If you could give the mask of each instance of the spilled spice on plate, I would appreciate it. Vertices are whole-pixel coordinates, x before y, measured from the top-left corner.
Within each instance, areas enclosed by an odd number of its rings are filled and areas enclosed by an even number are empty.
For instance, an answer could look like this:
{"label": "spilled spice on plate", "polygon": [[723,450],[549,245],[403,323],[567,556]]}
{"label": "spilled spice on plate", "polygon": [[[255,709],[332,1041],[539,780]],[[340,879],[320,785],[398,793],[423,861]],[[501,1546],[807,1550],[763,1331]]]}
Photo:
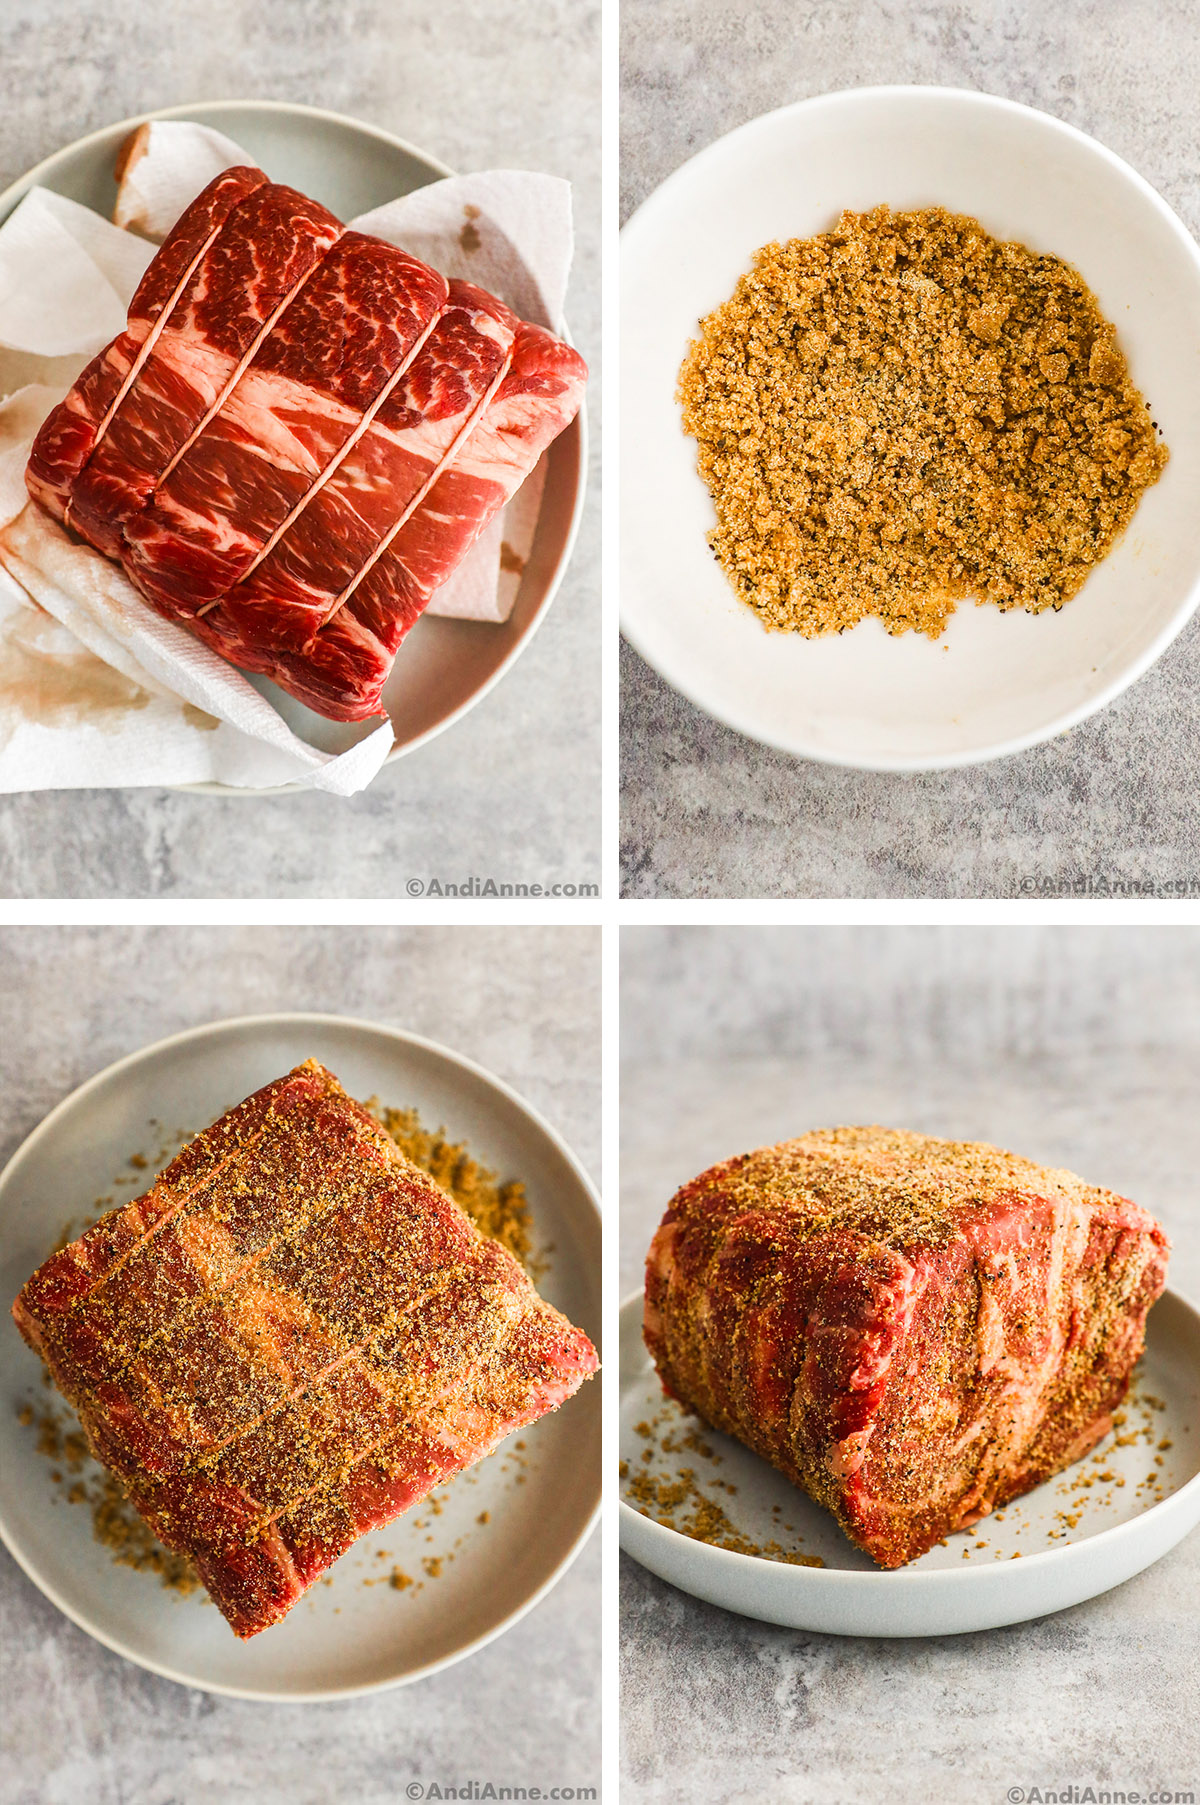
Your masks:
{"label": "spilled spice on plate", "polygon": [[116,1477],[93,1462],[86,1438],[65,1403],[37,1411],[25,1404],[17,1412],[21,1425],[37,1429],[36,1451],[52,1465],[51,1477],[68,1503],[86,1505],[90,1512],[95,1539],[107,1548],[116,1564],[155,1574],[166,1589],[187,1596],[203,1586],[192,1563],[162,1546],[136,1511]]}
{"label": "spilled spice on plate", "polygon": [[[740,1532],[722,1506],[701,1485],[692,1466],[680,1466],[667,1474],[633,1469],[627,1461],[620,1462],[623,1498],[643,1515],[690,1538],[739,1553],[793,1565],[823,1568],[824,1560],[770,1538],[761,1543]],[[651,1461],[656,1453],[672,1455],[689,1450],[719,1465],[723,1459],[701,1431],[686,1419],[679,1421],[679,1407],[668,1403],[651,1419],[636,1423],[634,1432],[648,1444],[643,1451],[643,1461]],[[734,1494],[738,1488],[719,1479],[709,1479],[708,1484]]]}
{"label": "spilled spice on plate", "polygon": [[813,637],[843,630],[874,614],[893,635],[912,629],[937,637],[959,602],[969,599],[1036,613],[1064,606],[1118,539],[1169,458],[1115,333],[1081,275],[1059,257],[993,238],[977,220],[935,209],[897,213],[881,206],[868,213],[844,212],[831,232],[761,248],[729,300],[705,317],[680,369],[679,400],[718,519],[708,539],[731,584],[767,628]]}
{"label": "spilled spice on plate", "polygon": [[820,1557],[787,1548],[773,1539],[760,1544],[745,1536],[735,1527],[724,1510],[701,1489],[692,1468],[682,1468],[672,1477],[640,1473],[629,1474],[625,1487],[625,1498],[644,1515],[693,1539],[736,1552],[785,1563],[821,1568],[825,1563]]}

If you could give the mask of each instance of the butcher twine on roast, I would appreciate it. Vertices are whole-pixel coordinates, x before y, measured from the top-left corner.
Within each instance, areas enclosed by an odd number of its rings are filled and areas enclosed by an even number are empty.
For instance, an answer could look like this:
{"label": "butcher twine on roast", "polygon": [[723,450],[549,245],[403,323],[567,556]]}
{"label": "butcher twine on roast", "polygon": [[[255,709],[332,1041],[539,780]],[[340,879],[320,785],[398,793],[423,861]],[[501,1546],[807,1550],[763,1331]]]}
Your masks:
{"label": "butcher twine on roast", "polygon": [[240,668],[264,675],[325,716],[353,721],[381,711],[381,691],[405,633],[580,407],[588,370],[573,349],[470,284],[453,282],[381,239],[345,229],[325,208],[243,166],[220,174],[181,217],[147,270],[130,306],[126,330],[90,364],[36,438],[25,475],[31,495],[99,550],[117,561],[156,610],[183,623]]}

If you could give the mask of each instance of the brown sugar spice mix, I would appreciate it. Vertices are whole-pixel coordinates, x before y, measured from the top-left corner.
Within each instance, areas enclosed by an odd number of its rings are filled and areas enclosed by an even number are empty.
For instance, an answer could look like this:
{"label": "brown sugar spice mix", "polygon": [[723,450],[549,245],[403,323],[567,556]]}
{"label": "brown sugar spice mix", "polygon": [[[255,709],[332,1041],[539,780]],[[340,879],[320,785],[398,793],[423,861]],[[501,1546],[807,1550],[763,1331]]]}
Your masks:
{"label": "brown sugar spice mix", "polygon": [[936,209],[895,213],[882,206],[867,214],[845,212],[828,234],[763,247],[729,300],[705,317],[680,369],[679,400],[718,519],[709,541],[732,585],[768,628],[816,637],[876,614],[892,634],[914,629],[937,637],[960,599],[1040,612],[1068,601],[1110,549],[1168,460],[1146,402],[1133,383],[1115,333],[1081,276],[1059,258],[991,237],[977,220]]}

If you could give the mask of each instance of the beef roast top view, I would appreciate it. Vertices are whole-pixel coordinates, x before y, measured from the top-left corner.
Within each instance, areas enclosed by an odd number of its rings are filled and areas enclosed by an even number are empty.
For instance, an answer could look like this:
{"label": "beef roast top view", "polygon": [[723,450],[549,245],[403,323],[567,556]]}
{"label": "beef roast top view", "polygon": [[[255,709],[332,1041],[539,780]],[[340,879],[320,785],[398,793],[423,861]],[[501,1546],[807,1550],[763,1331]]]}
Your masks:
{"label": "beef roast top view", "polygon": [[276,1622],[358,1537],[402,1513],[438,1485],[571,1396],[598,1365],[590,1340],[540,1297],[512,1253],[479,1233],[466,1216],[317,1062],[310,1060],[234,1107],[180,1151],[144,1196],[111,1213],[49,1258],[27,1282],[12,1309],[19,1329],[78,1413],[93,1453],[117,1474],[143,1517],[166,1546],[192,1559],[212,1597],[239,1637],[250,1637]]}
{"label": "beef roast top view", "polygon": [[656,1233],[646,1262],[645,1339],[666,1391],[716,1427],[738,1437],[834,1513],[846,1534],[884,1568],[899,1566],[1085,1455],[1108,1429],[1143,1345],[1146,1314],[1164,1286],[1168,1241],[1154,1219],[1130,1200],[986,1145],[946,1141],[876,1126],[819,1131],[714,1166],[678,1191]]}
{"label": "beef roast top view", "polygon": [[498,298],[441,274],[381,239],[346,229],[320,204],[246,166],[224,170],[187,208],[150,264],[130,304],[126,330],[94,359],[37,434],[25,476],[30,495],[97,549],[119,562],[140,592],[161,614],[183,623],[237,666],[264,675],[326,717],[356,721],[380,710],[382,688],[402,639],[478,537],[579,409],[587,373],[583,359],[550,332],[517,318]]}

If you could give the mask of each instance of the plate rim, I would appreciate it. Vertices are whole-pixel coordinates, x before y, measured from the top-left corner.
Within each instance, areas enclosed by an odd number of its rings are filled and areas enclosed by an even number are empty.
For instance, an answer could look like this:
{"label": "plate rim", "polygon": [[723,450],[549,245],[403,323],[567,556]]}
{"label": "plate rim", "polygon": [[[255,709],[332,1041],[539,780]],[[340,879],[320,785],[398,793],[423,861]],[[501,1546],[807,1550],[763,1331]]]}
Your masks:
{"label": "plate rim", "polygon": [[[619,632],[659,677],[699,711],[744,738],[794,758],[835,767],[881,773],[916,773],[964,769],[1012,756],[1056,739],[1108,706],[1149,671],[1200,608],[1200,562],[1189,589],[1157,635],[1124,670],[1092,698],[1055,716],[1047,725],[966,752],[912,756],[854,755],[804,743],[800,737],[768,732],[745,723],[736,707],[720,713],[694,693],[694,686],[667,674],[645,648],[625,603],[626,585],[620,582]],[[978,107],[1036,119],[1100,157],[1114,173],[1129,179],[1183,247],[1200,275],[1200,245],[1165,198],[1128,162],[1092,135],[1044,110],[982,90],[925,83],[882,83],[833,89],[767,110],[711,141],[669,173],[634,210],[620,230],[622,256],[653,224],[653,208],[687,175],[738,139],[781,117],[851,99],[952,98]]]}
{"label": "plate rim", "polygon": [[[577,1156],[544,1116],[517,1091],[481,1064],[432,1038],[357,1016],[344,1016],[326,1011],[275,1011],[220,1018],[177,1031],[120,1057],[82,1081],[48,1111],[19,1143],[0,1171],[0,1197],[22,1159],[53,1130],[61,1115],[95,1089],[139,1061],[224,1030],[311,1023],[367,1030],[440,1057],[486,1084],[517,1109],[550,1141],[577,1177],[598,1231],[602,1231],[602,1211],[598,1190]],[[602,1472],[596,1479],[594,1500],[583,1524],[556,1566],[514,1611],[484,1633],[454,1651],[402,1675],[360,1685],[282,1692],[204,1680],[131,1649],[121,1638],[102,1629],[62,1596],[57,1586],[45,1579],[14,1541],[0,1498],[0,1540],[26,1577],[70,1621],[104,1647],[146,1671],[198,1691],[260,1703],[293,1705],[334,1702],[400,1688],[428,1677],[471,1656],[511,1628],[537,1606],[573,1564],[594,1532],[602,1506]]]}
{"label": "plate rim", "polygon": [[[892,1570],[877,1568],[866,1570],[798,1567],[696,1541],[634,1509],[620,1497],[621,1544],[634,1560],[639,1557],[624,1543],[625,1524],[636,1522],[639,1535],[645,1525],[651,1542],[664,1547],[686,1543],[702,1551],[697,1558],[709,1561],[730,1575],[759,1573],[770,1567],[787,1576],[780,1582],[796,1590],[831,1593],[861,1587],[864,1581],[886,1584],[892,1592],[958,1596],[965,1590],[998,1589],[1008,1568],[1007,1562],[916,1572],[910,1566]],[[1184,1498],[1189,1506],[1200,1493],[1200,1469],[1168,1496],[1130,1518],[1090,1536],[1022,1557],[1022,1580],[1030,1568],[1063,1567],[1101,1545],[1109,1547],[1131,1539],[1151,1517],[1162,1523],[1166,1514],[1174,1514]],[[619,1342],[629,1332],[628,1319],[643,1306],[644,1290],[638,1289],[623,1299],[619,1313]],[[1161,1295],[1189,1313],[1200,1336],[1200,1307],[1183,1293],[1167,1285]],[[625,1376],[622,1368],[618,1373],[618,1410]]]}
{"label": "plate rim", "polygon": [[[103,140],[152,120],[189,119],[194,115],[252,110],[324,120],[378,140],[436,171],[442,180],[458,173],[439,158],[410,141],[386,129],[330,109],[285,100],[223,98],[216,100],[198,100],[144,111],[96,129],[59,147],[0,191],[0,221],[60,160],[80,151],[98,150]],[[424,746],[451,727],[490,693],[533,639],[558,592],[574,552],[586,504],[589,484],[589,439],[586,393],[577,414],[560,438],[575,437],[578,443],[578,474],[571,514],[561,552],[552,570],[543,595],[523,634],[481,686],[436,724],[404,745],[394,742],[380,768],[384,769]],[[237,786],[210,780],[196,783],[129,786],[220,797],[257,798],[308,794],[313,786],[295,782],[266,786]],[[565,321],[560,322],[562,338],[573,346],[574,342]]]}

